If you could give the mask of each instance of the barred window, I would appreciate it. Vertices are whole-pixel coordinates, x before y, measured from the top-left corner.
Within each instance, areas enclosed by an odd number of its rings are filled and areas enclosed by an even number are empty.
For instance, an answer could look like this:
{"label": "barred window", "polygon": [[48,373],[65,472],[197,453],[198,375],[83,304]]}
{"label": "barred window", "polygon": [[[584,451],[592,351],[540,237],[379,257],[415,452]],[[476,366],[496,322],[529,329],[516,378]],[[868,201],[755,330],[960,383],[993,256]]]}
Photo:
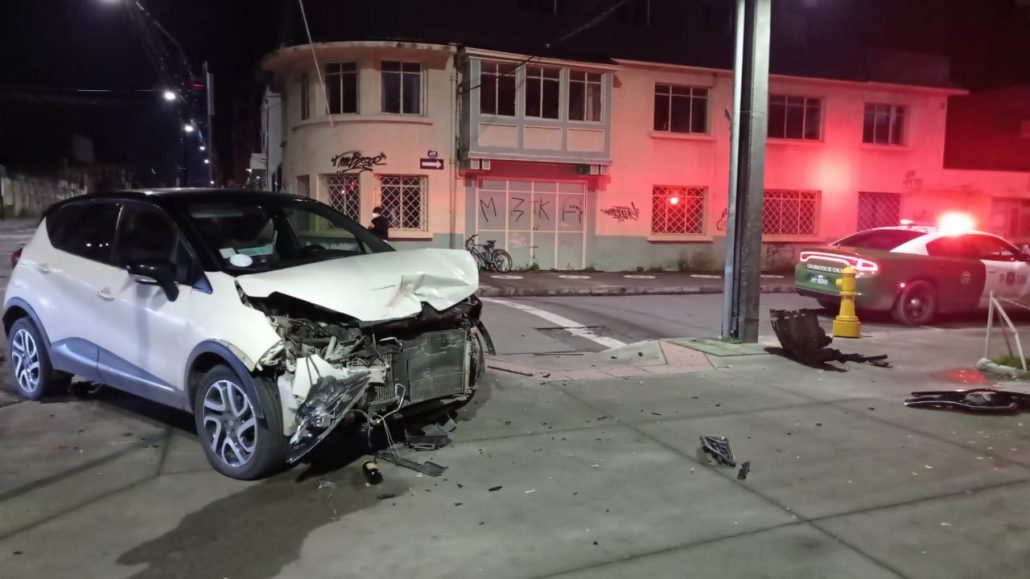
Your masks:
{"label": "barred window", "polygon": [[770,94],[769,97],[768,138],[815,140],[820,139],[821,100],[816,98]]}
{"label": "barred window", "polygon": [[427,231],[427,178],[423,176],[410,176],[384,175],[380,178],[380,204],[386,217],[390,220],[391,227],[398,230]]}
{"label": "barred window", "polygon": [[653,234],[703,234],[707,189],[700,187],[654,186],[652,194],[652,221],[651,230]]}
{"label": "barred window", "polygon": [[332,63],[325,66],[325,77],[329,114],[357,113],[357,67],[355,63]]}
{"label": "barred window", "polygon": [[901,195],[893,193],[859,192],[858,205],[858,231],[881,227],[898,225],[900,218]]}
{"label": "barred window", "polygon": [[360,222],[360,182],[359,175],[343,174],[323,175],[324,186],[328,193],[329,204],[339,212],[356,221]]}
{"label": "barred window", "polygon": [[781,190],[766,190],[765,195],[763,218],[763,234],[770,236],[808,236],[817,234],[817,215],[819,191]]}
{"label": "barred window", "polygon": [[708,133],[708,88],[656,84],[654,100],[654,123],[653,127],[655,131],[679,133]]}

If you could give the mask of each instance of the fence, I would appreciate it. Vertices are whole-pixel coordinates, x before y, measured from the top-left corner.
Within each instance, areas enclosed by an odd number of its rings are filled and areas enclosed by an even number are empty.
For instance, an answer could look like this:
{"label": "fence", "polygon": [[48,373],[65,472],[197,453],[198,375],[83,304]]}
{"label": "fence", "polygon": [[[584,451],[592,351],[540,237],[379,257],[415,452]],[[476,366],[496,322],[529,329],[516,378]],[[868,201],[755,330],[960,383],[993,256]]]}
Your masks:
{"label": "fence", "polygon": [[6,217],[33,217],[41,215],[50,205],[58,201],[71,197],[85,194],[86,190],[62,180],[15,175],[8,178],[2,178],[4,196],[3,201]]}

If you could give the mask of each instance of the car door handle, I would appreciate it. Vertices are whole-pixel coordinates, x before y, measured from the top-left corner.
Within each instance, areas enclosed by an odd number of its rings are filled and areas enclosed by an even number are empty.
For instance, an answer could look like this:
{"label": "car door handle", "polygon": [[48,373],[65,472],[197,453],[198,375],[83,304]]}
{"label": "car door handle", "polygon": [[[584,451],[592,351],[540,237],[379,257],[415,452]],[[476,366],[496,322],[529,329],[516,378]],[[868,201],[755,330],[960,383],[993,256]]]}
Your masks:
{"label": "car door handle", "polygon": [[114,299],[114,295],[109,288],[103,288],[97,291],[97,296],[106,301],[110,301]]}

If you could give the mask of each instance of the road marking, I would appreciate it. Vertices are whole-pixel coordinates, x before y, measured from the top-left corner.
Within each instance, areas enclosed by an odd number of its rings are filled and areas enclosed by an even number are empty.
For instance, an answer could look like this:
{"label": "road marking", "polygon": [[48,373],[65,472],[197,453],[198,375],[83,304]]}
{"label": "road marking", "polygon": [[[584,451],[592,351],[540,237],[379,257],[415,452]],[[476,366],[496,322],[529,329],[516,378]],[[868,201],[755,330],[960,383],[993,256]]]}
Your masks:
{"label": "road marking", "polygon": [[584,325],[559,315],[536,308],[522,303],[492,298],[481,298],[482,301],[504,305],[536,316],[554,324],[567,331],[572,335],[592,341],[608,348],[615,348],[627,346],[624,342],[611,338],[598,335]]}
{"label": "road marking", "polygon": [[591,279],[591,276],[587,275],[559,275],[558,277],[562,279]]}

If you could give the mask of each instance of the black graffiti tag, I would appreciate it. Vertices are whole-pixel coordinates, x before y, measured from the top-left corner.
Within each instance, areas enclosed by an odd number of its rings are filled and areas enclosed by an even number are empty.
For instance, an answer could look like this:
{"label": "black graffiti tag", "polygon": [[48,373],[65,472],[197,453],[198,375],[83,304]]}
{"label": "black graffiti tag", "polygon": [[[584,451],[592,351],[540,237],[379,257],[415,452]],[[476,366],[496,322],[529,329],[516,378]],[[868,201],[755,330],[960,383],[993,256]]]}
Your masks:
{"label": "black graffiti tag", "polygon": [[514,206],[510,211],[513,218],[512,222],[517,223],[524,217],[525,213],[521,208],[525,201],[525,198],[515,197],[511,197],[511,201],[513,202]]}
{"label": "black graffiti tag", "polygon": [[536,217],[537,221],[550,221],[551,217],[547,211],[547,207],[552,203],[551,201],[542,199],[534,200],[534,204],[536,205]]}
{"label": "black graffiti tag", "polygon": [[561,216],[562,222],[572,222],[567,218],[570,215],[577,219],[576,224],[582,224],[582,218],[583,210],[578,200],[570,199],[563,202]]}
{"label": "black graffiti tag", "polygon": [[380,166],[385,165],[386,156],[384,152],[374,156],[363,156],[359,151],[349,151],[332,157],[331,160],[332,165],[337,168],[337,173],[360,173],[368,171],[372,171],[375,166]]}
{"label": "black graffiti tag", "polygon": [[479,199],[480,210],[484,223],[490,223],[491,215],[488,215],[487,210],[490,210],[495,219],[498,215],[494,198]]}
{"label": "black graffiti tag", "polygon": [[640,212],[633,201],[629,206],[613,206],[602,210],[603,213],[615,219],[621,223],[627,220],[631,220],[635,221],[639,219]]}
{"label": "black graffiti tag", "polygon": [[724,209],[716,225],[716,229],[719,231],[726,231],[728,216],[728,210]]}

